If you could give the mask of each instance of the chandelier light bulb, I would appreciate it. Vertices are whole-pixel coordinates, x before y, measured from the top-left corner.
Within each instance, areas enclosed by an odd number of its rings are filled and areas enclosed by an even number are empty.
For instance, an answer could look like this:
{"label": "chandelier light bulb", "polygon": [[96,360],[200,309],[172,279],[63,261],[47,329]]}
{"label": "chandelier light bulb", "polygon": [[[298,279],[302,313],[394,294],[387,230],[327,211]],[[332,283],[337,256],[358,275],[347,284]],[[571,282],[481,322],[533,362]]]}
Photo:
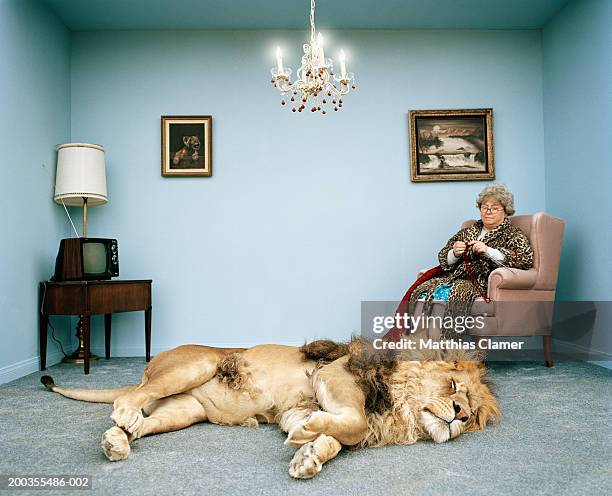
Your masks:
{"label": "chandelier light bulb", "polygon": [[338,112],[343,106],[342,97],[350,92],[350,89],[355,89],[354,74],[346,71],[346,57],[344,51],[340,49],[340,75],[334,73],[332,59],[325,59],[323,34],[316,32],[315,23],[315,0],[310,0],[310,42],[303,45],[303,54],[300,67],[296,72],[296,79],[292,83],[291,78],[292,70],[283,66],[281,47],[276,48],[276,67],[271,69],[272,83],[282,95],[281,106],[286,104],[285,97],[291,102],[300,102],[289,106],[293,112],[301,112],[308,107],[311,112],[319,112],[326,115],[326,105]]}

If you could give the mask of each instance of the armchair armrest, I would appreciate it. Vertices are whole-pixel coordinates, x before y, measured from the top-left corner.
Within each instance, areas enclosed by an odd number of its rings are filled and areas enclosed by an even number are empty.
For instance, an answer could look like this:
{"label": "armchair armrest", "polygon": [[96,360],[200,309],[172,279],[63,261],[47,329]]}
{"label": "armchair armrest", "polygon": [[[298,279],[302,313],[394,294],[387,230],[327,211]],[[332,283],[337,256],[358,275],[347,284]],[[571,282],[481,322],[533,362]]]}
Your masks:
{"label": "armchair armrest", "polygon": [[534,269],[525,270],[503,267],[494,270],[489,274],[488,283],[488,296],[492,299],[497,299],[497,291],[500,289],[511,289],[515,290],[528,289],[532,289],[536,284],[538,272]]}
{"label": "armchair armrest", "polygon": [[430,270],[428,269],[421,269],[417,274],[417,279],[423,275],[427,270]]}

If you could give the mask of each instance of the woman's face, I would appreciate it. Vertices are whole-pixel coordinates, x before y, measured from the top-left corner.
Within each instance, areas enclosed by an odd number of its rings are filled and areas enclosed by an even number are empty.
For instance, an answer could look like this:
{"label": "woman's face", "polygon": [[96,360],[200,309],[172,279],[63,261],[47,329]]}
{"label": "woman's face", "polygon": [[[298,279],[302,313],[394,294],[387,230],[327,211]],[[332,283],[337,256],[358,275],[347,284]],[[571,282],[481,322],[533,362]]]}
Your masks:
{"label": "woman's face", "polygon": [[484,227],[489,230],[493,229],[501,224],[506,217],[506,213],[504,208],[498,200],[493,197],[485,197],[481,205],[480,210],[481,219],[482,219]]}

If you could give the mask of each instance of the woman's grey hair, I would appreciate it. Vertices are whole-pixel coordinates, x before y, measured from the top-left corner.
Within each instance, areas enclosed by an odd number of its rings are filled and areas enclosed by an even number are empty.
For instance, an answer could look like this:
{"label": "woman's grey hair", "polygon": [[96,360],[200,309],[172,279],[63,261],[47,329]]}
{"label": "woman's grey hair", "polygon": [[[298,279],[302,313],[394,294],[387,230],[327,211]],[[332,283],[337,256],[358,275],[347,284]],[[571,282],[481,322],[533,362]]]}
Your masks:
{"label": "woman's grey hair", "polygon": [[486,198],[493,198],[499,202],[504,208],[507,215],[510,216],[515,213],[514,202],[514,196],[507,188],[504,184],[491,184],[493,185],[486,186],[478,195],[476,204],[479,209]]}

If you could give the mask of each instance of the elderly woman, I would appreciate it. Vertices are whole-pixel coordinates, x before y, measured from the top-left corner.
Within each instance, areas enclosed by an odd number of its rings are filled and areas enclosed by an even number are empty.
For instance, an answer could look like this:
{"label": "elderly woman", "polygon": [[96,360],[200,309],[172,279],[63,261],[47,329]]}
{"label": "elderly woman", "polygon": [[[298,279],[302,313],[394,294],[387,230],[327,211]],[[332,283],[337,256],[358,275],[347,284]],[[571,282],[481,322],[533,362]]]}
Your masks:
{"label": "elderly woman", "polygon": [[410,298],[411,304],[421,299],[426,302],[424,311],[428,314],[432,302],[436,300],[448,301],[447,313],[454,315],[466,315],[475,299],[481,297],[486,299],[488,278],[491,271],[501,266],[523,269],[531,269],[533,262],[533,253],[528,238],[520,229],[511,225],[507,217],[515,213],[513,194],[503,185],[495,184],[484,188],[478,196],[476,204],[479,209],[481,219],[471,226],[460,230],[450,239],[438,254],[441,271],[440,275],[427,280],[416,287]]}

